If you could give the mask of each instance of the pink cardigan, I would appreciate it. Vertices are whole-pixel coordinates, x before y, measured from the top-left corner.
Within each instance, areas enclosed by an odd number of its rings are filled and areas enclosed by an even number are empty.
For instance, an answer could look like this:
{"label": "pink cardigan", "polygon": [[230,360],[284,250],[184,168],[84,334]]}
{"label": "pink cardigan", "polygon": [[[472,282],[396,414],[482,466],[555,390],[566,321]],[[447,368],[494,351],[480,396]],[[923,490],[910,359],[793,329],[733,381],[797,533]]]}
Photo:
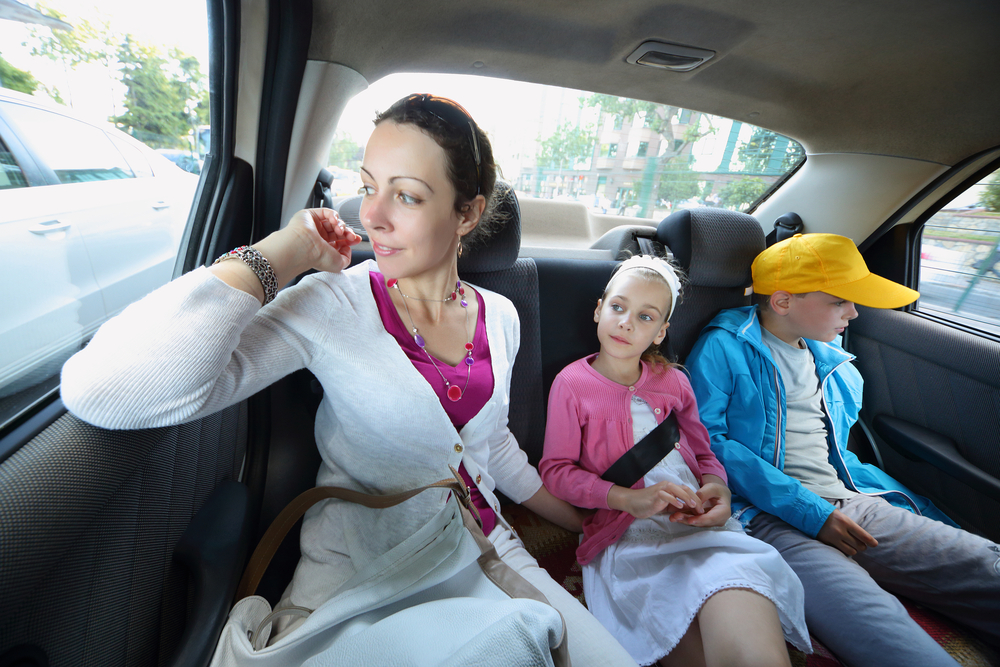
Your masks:
{"label": "pink cardigan", "polygon": [[[679,452],[700,483],[704,474],[714,474],[726,481],[725,469],[710,450],[707,430],[700,421],[695,398],[688,379],[683,372],[672,368],[657,374],[643,361],[640,379],[630,388],[607,379],[590,366],[596,354],[569,364],[555,379],[550,390],[543,456],[539,465],[542,480],[551,493],[580,508],[596,508],[597,512],[583,522],[584,538],[576,553],[579,563],[586,564],[606,547],[619,539],[634,519],[629,513],[608,508],[607,497],[613,485],[599,477],[633,445],[631,410],[631,396],[633,392],[646,401],[653,410],[658,423],[670,413],[675,413],[681,435]],[[632,488],[644,488],[643,480],[639,480]]]}

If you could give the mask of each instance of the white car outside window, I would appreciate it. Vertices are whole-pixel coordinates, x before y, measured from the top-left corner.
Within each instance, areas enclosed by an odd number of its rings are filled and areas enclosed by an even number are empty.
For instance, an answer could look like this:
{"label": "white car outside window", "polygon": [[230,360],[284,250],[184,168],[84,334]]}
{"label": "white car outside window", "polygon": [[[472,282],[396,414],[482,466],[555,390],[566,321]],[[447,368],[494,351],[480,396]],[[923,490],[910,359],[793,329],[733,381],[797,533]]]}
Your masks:
{"label": "white car outside window", "polygon": [[198,180],[134,139],[110,127],[103,128],[33,103],[29,97],[0,92],[0,140],[5,140],[4,180],[10,184],[27,183],[26,187],[0,189],[0,278],[21,288],[9,292],[0,326],[0,423],[17,410],[10,397],[26,392],[58,373],[62,363],[108,318],[170,279]]}

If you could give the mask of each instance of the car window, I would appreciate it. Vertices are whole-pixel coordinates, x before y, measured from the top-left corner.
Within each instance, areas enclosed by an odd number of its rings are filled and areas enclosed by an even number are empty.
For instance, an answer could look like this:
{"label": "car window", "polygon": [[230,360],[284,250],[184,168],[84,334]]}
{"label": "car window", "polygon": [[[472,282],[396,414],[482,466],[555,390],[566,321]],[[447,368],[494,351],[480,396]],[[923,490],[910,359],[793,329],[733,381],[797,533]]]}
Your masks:
{"label": "car window", "polygon": [[54,113],[17,104],[6,104],[5,111],[14,122],[41,162],[50,168],[61,183],[70,183],[127,178],[133,178],[134,174],[124,158],[101,129]]}
{"label": "car window", "polygon": [[[58,388],[61,365],[92,336],[101,324],[132,302],[171,279],[199,178],[166,161],[156,150],[177,150],[196,155],[209,130],[208,57],[208,16],[205,0],[175,0],[168,12],[152,0],[78,2],[74,0],[47,0],[38,10],[71,26],[72,30],[53,29],[43,24],[0,19],[5,88],[0,88],[0,112],[10,145],[0,144],[0,279],[6,287],[0,315],[0,428],[28,412]],[[16,159],[30,161],[30,187]],[[17,158],[8,150],[14,142]]]}
{"label": "car window", "polygon": [[27,186],[27,182],[20,168],[16,162],[12,154],[4,143],[0,140],[0,190],[5,189],[18,188]]}
{"label": "car window", "polygon": [[153,170],[139,148],[130,144],[125,140],[112,134],[110,138],[117,149],[123,154],[136,177],[143,178],[153,176]]}
{"label": "car window", "polygon": [[917,305],[919,310],[1000,336],[1000,169],[977,183],[932,216],[923,226],[921,233],[918,289],[921,295]]}
{"label": "car window", "polygon": [[504,179],[512,183],[520,199],[532,198],[577,202],[599,215],[635,217],[658,221],[673,211],[702,205],[748,211],[773,186],[805,159],[802,147],[796,141],[750,124],[683,108],[562,88],[473,76],[398,74],[379,80],[350,101],[342,117],[329,157],[329,166],[357,172],[374,115],[411,91],[426,91],[451,97],[465,106],[490,137]]}

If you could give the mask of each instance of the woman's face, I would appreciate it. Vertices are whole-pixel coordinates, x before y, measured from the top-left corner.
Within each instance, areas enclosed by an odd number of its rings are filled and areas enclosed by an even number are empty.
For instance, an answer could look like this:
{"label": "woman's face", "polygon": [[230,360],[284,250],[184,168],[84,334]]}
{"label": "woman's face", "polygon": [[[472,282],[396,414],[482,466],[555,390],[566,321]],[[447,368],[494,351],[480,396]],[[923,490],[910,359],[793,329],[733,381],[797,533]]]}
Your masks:
{"label": "woman's face", "polygon": [[447,159],[444,150],[429,136],[415,126],[387,121],[376,126],[366,147],[361,174],[364,187],[360,215],[361,221],[369,236],[381,272],[388,278],[414,277],[454,263],[459,237],[469,232],[478,221],[478,214],[455,212],[454,207],[456,192],[447,174]]}

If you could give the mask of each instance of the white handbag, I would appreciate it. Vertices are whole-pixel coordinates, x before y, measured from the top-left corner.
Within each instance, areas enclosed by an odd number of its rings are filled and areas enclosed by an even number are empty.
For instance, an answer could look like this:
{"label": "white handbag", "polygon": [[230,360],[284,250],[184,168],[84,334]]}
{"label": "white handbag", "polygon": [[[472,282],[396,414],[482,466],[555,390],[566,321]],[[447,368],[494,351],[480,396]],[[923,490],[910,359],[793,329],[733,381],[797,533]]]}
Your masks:
{"label": "white handbag", "polygon": [[[335,487],[318,487],[301,494],[275,519],[251,557],[210,667],[365,666],[439,665],[570,666],[564,620],[539,591],[501,560],[477,523],[466,486],[454,469],[455,478],[393,496],[373,496]],[[293,607],[272,611],[266,599],[253,595],[260,578],[288,530],[315,503],[332,497],[378,508],[393,506],[431,488],[449,488],[453,492],[442,510],[410,537],[357,572],[334,596],[315,610]],[[267,646],[273,619],[286,615],[306,617],[302,624]]]}

